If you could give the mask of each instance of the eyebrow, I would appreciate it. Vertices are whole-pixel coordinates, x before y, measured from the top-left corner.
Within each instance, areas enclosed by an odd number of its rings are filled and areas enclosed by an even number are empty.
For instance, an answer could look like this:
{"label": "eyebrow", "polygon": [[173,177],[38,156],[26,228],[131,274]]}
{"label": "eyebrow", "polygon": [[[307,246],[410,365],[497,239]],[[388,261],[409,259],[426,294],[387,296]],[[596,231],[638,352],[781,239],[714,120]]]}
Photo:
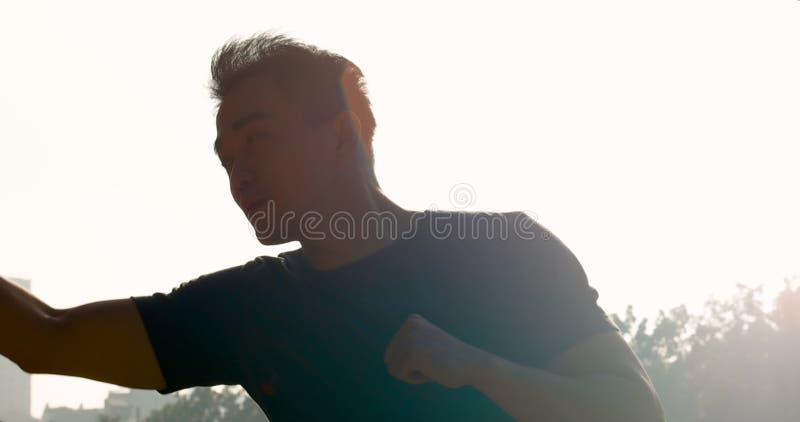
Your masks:
{"label": "eyebrow", "polygon": [[[258,112],[253,112],[246,115],[233,122],[231,126],[231,130],[237,131],[254,121],[259,120],[267,119],[272,117],[271,113],[260,111],[256,111]],[[214,151],[217,156],[219,155],[219,149],[221,145],[221,137],[218,135],[214,142]]]}

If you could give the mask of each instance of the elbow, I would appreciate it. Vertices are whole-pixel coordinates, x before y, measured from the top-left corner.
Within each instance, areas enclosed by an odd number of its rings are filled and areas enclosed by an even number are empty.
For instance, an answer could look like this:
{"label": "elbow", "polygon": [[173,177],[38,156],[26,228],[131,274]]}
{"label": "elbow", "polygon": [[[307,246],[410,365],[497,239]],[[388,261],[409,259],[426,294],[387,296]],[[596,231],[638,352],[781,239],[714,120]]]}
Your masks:
{"label": "elbow", "polygon": [[[602,390],[602,384],[594,384],[595,395],[599,391],[604,391],[598,395],[605,398],[605,405],[600,406],[605,409],[597,420],[621,422],[666,422],[665,415],[662,405],[654,388],[649,379],[642,377],[633,378],[625,377],[606,378],[605,388]],[[616,386],[611,388],[608,386]]]}
{"label": "elbow", "polygon": [[663,410],[663,409],[657,399],[655,401],[656,405],[646,407],[646,408],[641,410],[640,416],[635,419],[637,421],[660,422],[666,422],[665,416]]}
{"label": "elbow", "polygon": [[631,403],[638,404],[634,407],[636,410],[630,421],[655,422],[665,422],[666,420],[662,404],[654,388],[649,382],[645,382],[645,385],[637,389],[636,393],[631,395]]}
{"label": "elbow", "polygon": [[32,375],[36,374],[40,374],[43,372],[39,372],[34,369],[36,367],[31,365],[31,363],[23,359],[16,360],[12,359],[22,371]]}
{"label": "elbow", "polygon": [[43,315],[36,324],[36,327],[28,332],[19,343],[19,347],[15,351],[12,360],[25,372],[31,374],[42,374],[53,373],[48,370],[52,365],[52,362],[60,350],[58,343],[60,319],[55,316],[56,314]]}
{"label": "elbow", "polygon": [[0,353],[0,358],[5,357],[17,366],[23,371],[30,374],[35,374],[32,369],[29,360],[25,358],[24,353],[21,353],[18,349],[4,350]]}
{"label": "elbow", "polygon": [[644,384],[641,390],[646,397],[644,401],[646,409],[647,420],[655,422],[666,422],[666,419],[663,406],[655,388],[650,378],[645,375],[640,381]]}
{"label": "elbow", "polygon": [[666,422],[666,419],[664,411],[663,406],[655,392],[653,392],[652,399],[652,404],[651,413],[652,417],[651,420],[655,422]]}
{"label": "elbow", "polygon": [[640,405],[634,412],[630,412],[628,420],[632,422],[666,422],[663,409],[657,399],[654,402]]}
{"label": "elbow", "polygon": [[620,422],[666,422],[664,412],[659,400],[655,395],[645,397],[641,394],[632,394],[625,397],[624,402],[619,402],[610,407],[606,407],[603,411],[596,415],[598,420]]}

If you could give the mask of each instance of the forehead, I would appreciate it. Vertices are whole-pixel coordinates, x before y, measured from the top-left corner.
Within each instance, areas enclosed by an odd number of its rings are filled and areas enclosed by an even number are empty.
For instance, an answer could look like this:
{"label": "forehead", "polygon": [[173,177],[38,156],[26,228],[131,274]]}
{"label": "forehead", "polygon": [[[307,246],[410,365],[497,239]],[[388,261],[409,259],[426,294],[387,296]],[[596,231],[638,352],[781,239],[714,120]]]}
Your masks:
{"label": "forehead", "polygon": [[265,75],[258,75],[248,77],[236,83],[221,100],[216,119],[217,132],[220,136],[224,132],[229,131],[233,122],[245,115],[255,112],[267,112],[271,114],[276,114],[286,109],[288,105],[285,100],[283,94],[272,79]]}

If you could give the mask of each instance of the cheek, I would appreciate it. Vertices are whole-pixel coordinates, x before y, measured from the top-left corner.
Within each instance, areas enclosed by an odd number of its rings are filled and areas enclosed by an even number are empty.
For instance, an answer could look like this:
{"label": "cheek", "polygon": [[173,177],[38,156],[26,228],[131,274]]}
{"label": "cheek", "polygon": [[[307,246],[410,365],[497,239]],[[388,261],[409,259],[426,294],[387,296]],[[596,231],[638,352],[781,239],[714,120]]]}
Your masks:
{"label": "cheek", "polygon": [[302,155],[296,160],[292,169],[288,171],[292,176],[290,183],[293,191],[288,194],[295,198],[294,203],[299,210],[323,212],[323,203],[326,199],[326,194],[329,194],[331,190],[330,185],[336,181],[325,170],[322,162],[312,155]]}
{"label": "cheek", "polygon": [[265,195],[274,200],[278,208],[287,211],[301,212],[307,205],[307,199],[310,193],[309,189],[313,189],[313,181],[308,176],[307,164],[296,150],[288,148],[273,148],[258,155],[257,179]]}

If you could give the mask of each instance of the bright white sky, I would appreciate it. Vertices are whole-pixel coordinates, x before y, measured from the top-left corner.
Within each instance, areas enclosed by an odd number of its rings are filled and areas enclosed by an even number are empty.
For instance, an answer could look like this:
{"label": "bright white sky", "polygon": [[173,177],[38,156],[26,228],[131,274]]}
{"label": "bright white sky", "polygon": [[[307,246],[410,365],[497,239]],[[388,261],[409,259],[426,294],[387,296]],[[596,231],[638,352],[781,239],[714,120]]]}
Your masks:
{"label": "bright white sky", "polygon": [[[606,1],[575,0],[507,3],[425,2],[291,2],[139,3],[14,2],[0,6],[0,128],[0,198],[0,274],[33,279],[33,293],[55,307],[69,307],[92,301],[164,291],[204,273],[296,247],[264,248],[251,236],[247,222],[229,196],[225,174],[213,155],[214,109],[207,92],[209,58],[228,37],[272,28],[340,53],[357,63],[367,75],[378,124],[375,147],[379,180],[387,193],[407,209],[448,208],[450,186],[468,182],[478,195],[471,210],[528,210],[567,244],[580,259],[607,312],[619,312],[630,302],[644,314],[683,303],[698,307],[710,294],[725,296],[737,282],[781,287],[784,278],[800,273],[800,214],[798,146],[800,139],[800,2],[789,0],[740,0]],[[33,414],[39,416],[45,404],[100,407],[110,385],[75,378],[37,375],[34,379]]]}

